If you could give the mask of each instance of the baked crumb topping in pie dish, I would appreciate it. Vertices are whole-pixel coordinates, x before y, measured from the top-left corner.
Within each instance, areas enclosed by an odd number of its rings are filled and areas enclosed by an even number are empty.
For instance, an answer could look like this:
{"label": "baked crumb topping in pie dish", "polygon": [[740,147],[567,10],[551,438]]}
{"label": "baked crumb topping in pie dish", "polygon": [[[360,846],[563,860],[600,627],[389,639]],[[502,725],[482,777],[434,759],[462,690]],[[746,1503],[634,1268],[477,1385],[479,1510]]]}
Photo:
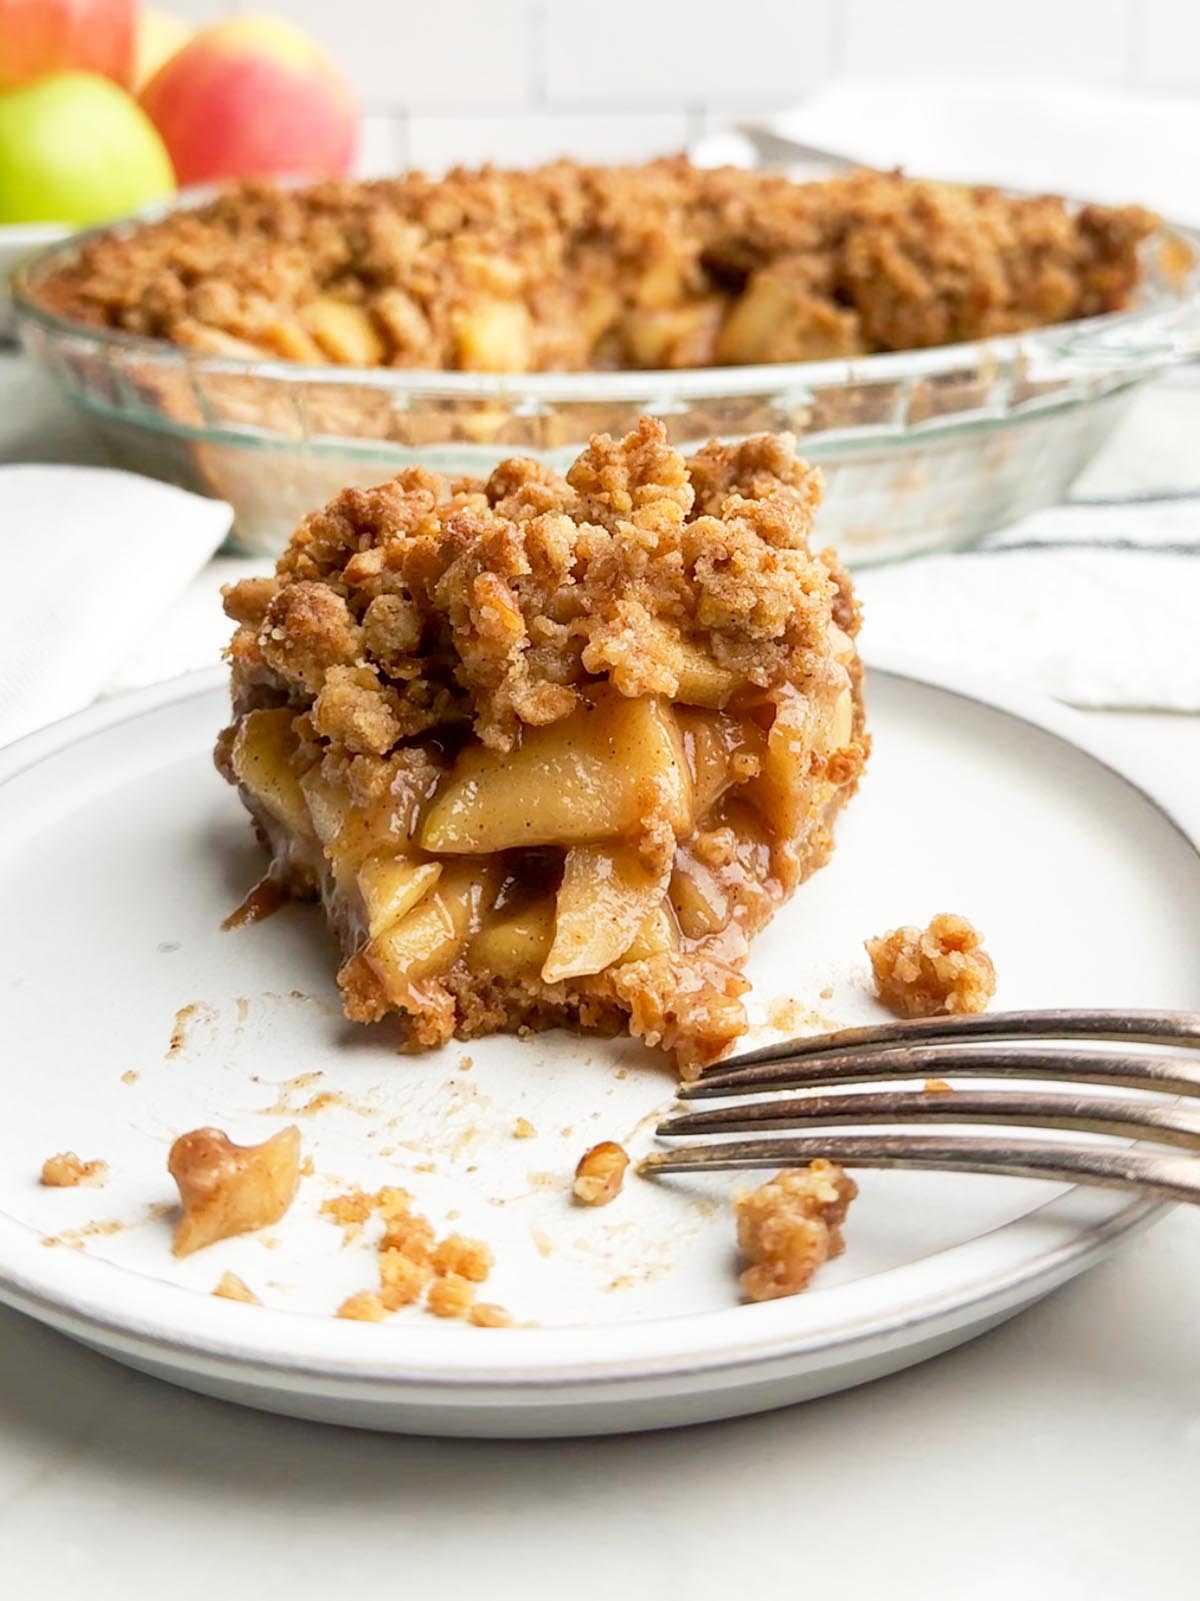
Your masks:
{"label": "baked crumb topping in pie dish", "polygon": [[612,1033],[624,1028],[671,1053],[685,1076],[719,1055],[744,1029],[747,943],[802,880],[830,857],[836,815],[857,785],[867,753],[854,595],[834,556],[808,549],[820,476],[795,457],[789,436],[758,435],[731,446],[710,444],[688,459],[669,447],[662,424],[646,418],[622,441],[598,434],[563,478],[529,459],[503,461],[485,483],[411,469],[372,490],[346,490],[298,527],[272,578],[249,578],[229,588],[233,718],[217,742],[217,766],[238,789],[271,856],[270,877],[294,896],[320,898],[345,955],[339,978],[347,1016],[367,1023],[396,1013],[411,1048],[502,1030],[565,1024]]}
{"label": "baked crumb topping in pie dish", "polygon": [[330,181],[293,190],[246,182],[199,206],[89,241],[66,266],[39,279],[35,300],[59,316],[222,356],[356,366],[508,372],[688,368],[823,359],[976,340],[1120,310],[1139,281],[1138,248],[1157,220],[1139,207],[1070,206],[1056,196],[1014,197],[998,191],[865,171],[804,184],[770,173],[694,168],[682,157],[635,167],[585,167],[565,160],[534,171],[458,170],[438,180],[417,172],[375,182]]}

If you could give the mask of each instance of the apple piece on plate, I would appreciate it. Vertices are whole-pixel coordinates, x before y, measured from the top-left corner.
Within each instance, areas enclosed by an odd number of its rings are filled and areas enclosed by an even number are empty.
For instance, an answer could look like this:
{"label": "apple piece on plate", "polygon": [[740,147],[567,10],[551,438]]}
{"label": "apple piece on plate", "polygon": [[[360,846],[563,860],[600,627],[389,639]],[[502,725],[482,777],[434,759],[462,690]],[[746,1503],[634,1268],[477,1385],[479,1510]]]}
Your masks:
{"label": "apple piece on plate", "polygon": [[125,215],[171,194],[176,186],[171,164],[159,134],[134,100],[106,77],[70,70],[0,94],[0,224],[43,222],[89,225]]}
{"label": "apple piece on plate", "polygon": [[264,16],[235,17],[201,30],[163,64],[141,91],[141,103],[163,138],[182,186],[252,176],[341,174],[349,168],[357,143],[357,101],[348,81],[315,42],[290,24]]}
{"label": "apple piece on plate", "polygon": [[135,0],[0,0],[0,91],[26,85],[42,78],[72,70],[102,75],[124,86],[132,83],[135,48]]}

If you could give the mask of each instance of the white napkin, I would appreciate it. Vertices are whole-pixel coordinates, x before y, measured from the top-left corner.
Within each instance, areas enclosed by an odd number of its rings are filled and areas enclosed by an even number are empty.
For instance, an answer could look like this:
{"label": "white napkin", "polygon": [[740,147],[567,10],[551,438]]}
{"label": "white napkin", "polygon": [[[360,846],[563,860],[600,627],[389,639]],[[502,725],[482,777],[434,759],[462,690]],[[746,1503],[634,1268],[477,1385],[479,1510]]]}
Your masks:
{"label": "white napkin", "polygon": [[[1200,101],[1068,82],[906,78],[898,81],[857,79],[831,83],[795,109],[749,120],[784,137],[877,167],[902,166],[914,174],[950,180],[988,182],[1112,203],[1138,201],[1181,223],[1200,224],[1200,168],[1189,156],[1200,144]],[[753,148],[735,132],[727,131],[700,142],[694,153],[704,164],[753,164]]]}
{"label": "white napkin", "polygon": [[868,652],[914,652],[931,661],[1020,682],[1078,707],[1200,712],[1200,659],[1196,620],[1200,615],[1200,501],[1111,507],[1065,507],[1042,513],[1004,532],[977,553],[933,557],[859,573],[856,586],[865,608],[864,642]]}
{"label": "white napkin", "polygon": [[115,668],[203,567],[224,538],[232,522],[231,507],[143,477],[104,468],[29,465],[0,467],[0,745],[91,703],[111,679]]}

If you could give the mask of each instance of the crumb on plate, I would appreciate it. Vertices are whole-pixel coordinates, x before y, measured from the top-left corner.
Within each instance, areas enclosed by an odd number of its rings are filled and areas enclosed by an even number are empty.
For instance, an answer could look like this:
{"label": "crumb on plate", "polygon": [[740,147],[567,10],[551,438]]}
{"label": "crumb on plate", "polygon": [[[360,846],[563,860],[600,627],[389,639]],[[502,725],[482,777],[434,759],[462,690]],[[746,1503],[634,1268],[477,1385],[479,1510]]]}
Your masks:
{"label": "crumb on plate", "polygon": [[429,1288],[426,1300],[427,1308],[433,1315],[444,1318],[455,1318],[465,1316],[469,1311],[475,1299],[476,1293],[474,1286],[470,1281],[453,1272],[434,1279]]}
{"label": "crumb on plate", "polygon": [[901,1018],[983,1012],[995,992],[995,965],[982,947],[982,937],[967,919],[955,914],[943,913],[934,917],[923,931],[912,926],[900,927],[864,942],[872,963],[877,999]]}
{"label": "crumb on plate", "polygon": [[48,1157],[41,1166],[40,1183],[48,1187],[75,1187],[79,1186],[102,1187],[107,1180],[109,1171],[107,1162],[100,1159],[82,1160],[72,1150]]}
{"label": "crumb on plate", "polygon": [[468,1310],[467,1317],[470,1324],[477,1327],[495,1328],[512,1326],[513,1319],[506,1309],[494,1303],[474,1302]]}
{"label": "crumb on plate", "polygon": [[373,1292],[359,1292],[346,1298],[338,1308],[336,1316],[343,1319],[367,1322],[382,1322],[389,1316],[389,1309],[379,1295]]}
{"label": "crumb on plate", "polygon": [[591,1206],[605,1205],[612,1201],[621,1190],[630,1159],[624,1148],[614,1141],[602,1141],[590,1148],[580,1159],[575,1172],[573,1191],[575,1198],[583,1204]]}
{"label": "crumb on plate", "polygon": [[849,1206],[858,1192],[856,1183],[837,1165],[819,1157],[805,1168],[785,1170],[759,1188],[734,1195],[739,1251],[749,1264],[740,1276],[741,1289],[749,1300],[760,1301],[798,1293],[806,1288],[819,1267],[845,1249],[841,1229]]}
{"label": "crumb on plate", "polygon": [[261,1305],[259,1297],[250,1289],[240,1277],[230,1271],[225,1271],[212,1292],[215,1297],[256,1305]]}
{"label": "crumb on plate", "polygon": [[433,1251],[432,1264],[436,1274],[443,1276],[458,1276],[475,1283],[486,1281],[494,1262],[493,1253],[487,1245],[480,1240],[453,1233],[440,1241]]}
{"label": "crumb on plate", "polygon": [[536,1137],[537,1131],[534,1125],[527,1119],[519,1116],[514,1122],[512,1133],[514,1138],[523,1140]]}

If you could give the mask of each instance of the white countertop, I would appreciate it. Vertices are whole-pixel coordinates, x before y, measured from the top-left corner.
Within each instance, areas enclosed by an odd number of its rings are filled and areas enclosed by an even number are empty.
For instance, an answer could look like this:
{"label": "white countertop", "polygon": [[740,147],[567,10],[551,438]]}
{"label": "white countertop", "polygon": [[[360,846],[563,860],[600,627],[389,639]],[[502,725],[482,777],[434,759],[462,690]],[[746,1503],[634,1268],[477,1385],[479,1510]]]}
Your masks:
{"label": "white countertop", "polygon": [[[131,1601],[160,1592],[176,1601],[211,1601],[213,1592],[265,1601],[394,1594],[538,1598],[579,1592],[700,1597],[826,1589],[855,1598],[1062,1598],[1191,1593],[1195,1488],[1200,1478],[1200,1214],[1180,1207],[1114,1259],[976,1343],[866,1388],[757,1418],[668,1433],[574,1442],[527,1443],[428,1441],[341,1431],[265,1416],[189,1395],[127,1371],[6,1310],[0,1319],[0,1593]],[[0,357],[0,459],[102,459],[64,426],[61,411],[13,357]],[[1200,775],[1200,717],[1091,713],[1118,727],[1144,756]]]}

